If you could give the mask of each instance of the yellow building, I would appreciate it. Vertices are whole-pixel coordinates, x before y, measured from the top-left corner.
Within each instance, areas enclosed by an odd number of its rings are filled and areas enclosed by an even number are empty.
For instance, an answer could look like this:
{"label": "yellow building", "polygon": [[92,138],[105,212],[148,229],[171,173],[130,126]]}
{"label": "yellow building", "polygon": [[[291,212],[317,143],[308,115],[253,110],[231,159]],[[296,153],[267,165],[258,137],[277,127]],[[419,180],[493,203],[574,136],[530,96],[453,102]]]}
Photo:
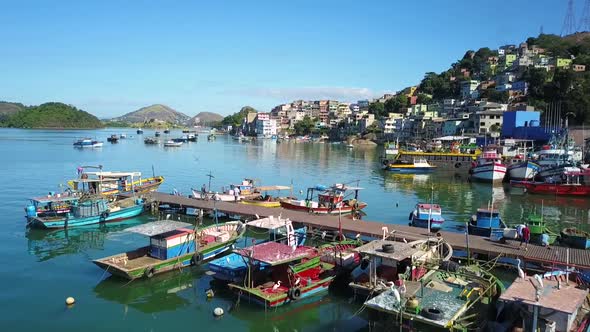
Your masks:
{"label": "yellow building", "polygon": [[570,67],[572,63],[572,59],[561,58],[557,58],[556,61],[556,67],[558,68],[562,68],[566,69]]}

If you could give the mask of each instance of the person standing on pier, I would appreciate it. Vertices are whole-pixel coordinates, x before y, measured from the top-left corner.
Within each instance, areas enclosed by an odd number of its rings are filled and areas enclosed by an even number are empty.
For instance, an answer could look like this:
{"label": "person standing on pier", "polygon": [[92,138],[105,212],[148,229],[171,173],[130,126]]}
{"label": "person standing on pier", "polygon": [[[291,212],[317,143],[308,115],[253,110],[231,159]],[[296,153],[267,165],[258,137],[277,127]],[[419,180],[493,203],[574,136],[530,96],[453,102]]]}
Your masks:
{"label": "person standing on pier", "polygon": [[236,186],[234,189],[234,194],[235,202],[238,202],[240,193],[240,189]]}
{"label": "person standing on pier", "polygon": [[530,240],[530,230],[527,225],[525,224],[523,229],[522,227],[522,233],[520,247],[522,247],[523,241],[525,244],[525,251],[529,250],[528,249],[528,244]]}
{"label": "person standing on pier", "polygon": [[206,186],[204,183],[201,188],[201,198],[204,199],[206,198],[206,194],[207,190],[206,191]]}

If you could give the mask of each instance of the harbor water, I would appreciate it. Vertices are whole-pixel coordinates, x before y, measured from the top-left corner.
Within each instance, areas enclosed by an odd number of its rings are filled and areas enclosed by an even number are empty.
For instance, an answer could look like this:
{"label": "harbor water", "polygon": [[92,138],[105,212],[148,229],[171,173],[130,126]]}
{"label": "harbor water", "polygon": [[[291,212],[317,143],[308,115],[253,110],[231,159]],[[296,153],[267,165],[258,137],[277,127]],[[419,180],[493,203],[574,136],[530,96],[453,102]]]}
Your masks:
{"label": "harbor water", "polygon": [[[570,225],[589,231],[590,200],[581,198],[561,198],[529,195],[508,187],[469,182],[466,174],[436,172],[423,175],[406,175],[387,173],[381,170],[382,148],[348,148],[344,145],[324,143],[300,143],[266,140],[244,144],[224,135],[211,142],[202,133],[198,141],[177,147],[144,144],[143,138],[154,134],[148,129],[140,136],[130,129],[75,130],[65,131],[0,129],[0,143],[2,186],[0,192],[1,242],[3,250],[0,259],[0,328],[4,331],[105,331],[169,331],[173,329],[218,331],[370,331],[369,316],[360,310],[362,304],[345,295],[327,294],[274,310],[257,307],[221,290],[209,301],[205,294],[212,282],[205,266],[131,282],[111,278],[90,261],[145,245],[148,239],[123,231],[127,227],[154,220],[155,216],[145,214],[122,223],[65,230],[28,230],[25,226],[24,208],[28,198],[65,189],[67,180],[75,178],[77,166],[102,165],[105,170],[141,171],[144,177],[163,175],[166,179],[160,190],[166,192],[177,191],[185,195],[209,182],[207,174],[211,172],[213,191],[250,177],[263,185],[293,185],[293,195],[302,197],[307,187],[323,184],[345,183],[363,186],[359,199],[368,203],[363,219],[395,224],[407,224],[409,215],[417,202],[429,202],[433,191],[434,202],[441,205],[446,220],[443,229],[462,232],[466,222],[477,209],[493,202],[506,224],[518,223],[531,212],[543,213],[549,227],[556,231]],[[105,142],[103,148],[73,148],[72,142],[79,137],[91,137]],[[105,141],[109,135],[124,132],[128,136],[115,145]],[[218,320],[212,316],[215,307],[223,308],[226,314]],[[77,299],[74,306],[67,308],[64,301],[69,295]],[[173,131],[169,137],[181,137],[180,131]]]}

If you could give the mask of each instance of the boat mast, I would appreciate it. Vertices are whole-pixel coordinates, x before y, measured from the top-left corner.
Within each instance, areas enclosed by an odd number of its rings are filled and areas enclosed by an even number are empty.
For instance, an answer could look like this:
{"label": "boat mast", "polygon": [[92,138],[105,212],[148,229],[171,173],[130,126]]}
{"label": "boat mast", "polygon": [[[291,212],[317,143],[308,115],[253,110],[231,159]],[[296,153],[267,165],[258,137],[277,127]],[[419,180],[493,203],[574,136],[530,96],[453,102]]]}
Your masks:
{"label": "boat mast", "polygon": [[432,207],[434,195],[434,188],[432,184],[431,187],[431,200],[430,204],[428,222],[427,221],[428,229],[428,233],[430,237],[431,228],[432,212]]}
{"label": "boat mast", "polygon": [[211,171],[210,170],[209,174],[205,175],[209,178],[208,186],[208,190],[210,193],[211,189],[211,179],[215,177],[213,176]]}

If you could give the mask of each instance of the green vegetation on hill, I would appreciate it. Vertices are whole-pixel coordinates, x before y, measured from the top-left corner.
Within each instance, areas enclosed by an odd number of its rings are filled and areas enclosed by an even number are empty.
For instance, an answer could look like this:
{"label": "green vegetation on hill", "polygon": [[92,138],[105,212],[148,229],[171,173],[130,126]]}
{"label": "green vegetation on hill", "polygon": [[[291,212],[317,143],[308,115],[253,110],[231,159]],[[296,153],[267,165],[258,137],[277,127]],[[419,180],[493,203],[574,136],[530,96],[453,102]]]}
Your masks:
{"label": "green vegetation on hill", "polygon": [[111,119],[112,121],[119,122],[124,122],[132,124],[145,123],[152,121],[158,121],[170,123],[176,125],[185,125],[190,119],[190,117],[171,108],[165,105],[159,104],[154,104],[126,114],[120,117]]}
{"label": "green vegetation on hill", "polygon": [[247,115],[247,114],[252,112],[256,113],[258,111],[257,110],[249,106],[243,106],[239,112],[227,116],[221,120],[221,125],[225,126],[229,126],[230,125],[234,127],[237,127],[241,125],[244,119]]}
{"label": "green vegetation on hill", "polygon": [[10,115],[5,119],[0,121],[0,126],[6,127],[23,128],[99,128],[103,126],[101,121],[94,116],[73,106],[55,102],[51,102],[36,106],[27,107]]}
{"label": "green vegetation on hill", "polygon": [[1,123],[5,121],[12,115],[26,108],[24,105],[20,103],[14,103],[10,102],[0,101],[0,123]]}

